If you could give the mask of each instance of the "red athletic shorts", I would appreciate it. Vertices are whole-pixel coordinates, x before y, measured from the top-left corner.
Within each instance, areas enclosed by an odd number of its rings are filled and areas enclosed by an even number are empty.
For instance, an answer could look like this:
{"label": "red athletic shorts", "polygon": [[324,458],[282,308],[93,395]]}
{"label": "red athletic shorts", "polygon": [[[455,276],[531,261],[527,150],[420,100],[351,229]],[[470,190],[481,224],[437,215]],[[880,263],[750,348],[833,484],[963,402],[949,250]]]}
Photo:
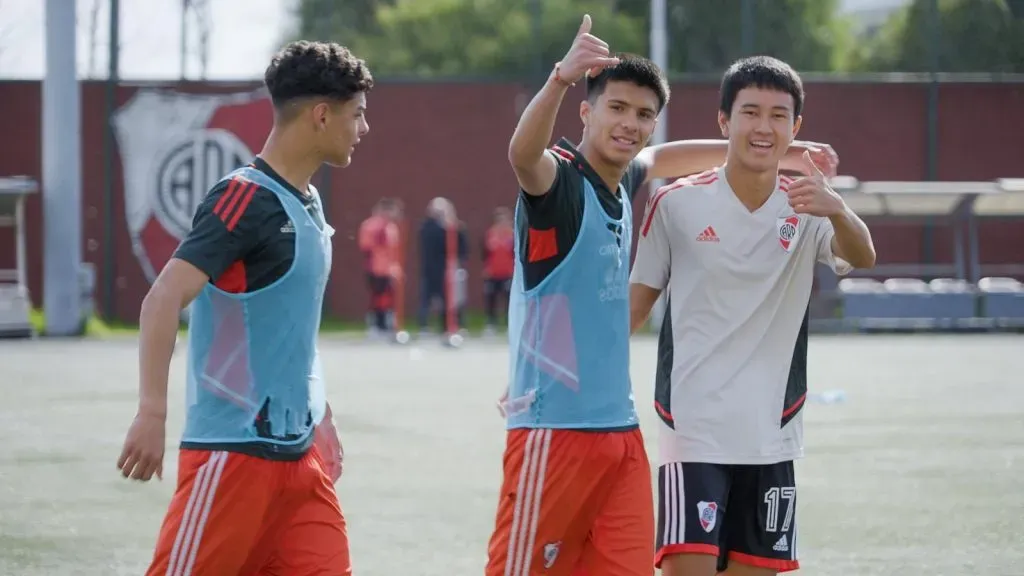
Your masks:
{"label": "red athletic shorts", "polygon": [[494,531],[490,540],[486,576],[568,575],[607,576],[651,576],[654,556],[655,528],[651,472],[640,431],[610,432],[539,429],[518,429],[509,431],[504,458],[504,474]]}
{"label": "red athletic shorts", "polygon": [[178,484],[162,526],[148,576],[264,576],[351,575],[346,525],[333,485],[324,470],[315,447],[301,459],[293,462],[273,461],[225,451],[180,450]]}

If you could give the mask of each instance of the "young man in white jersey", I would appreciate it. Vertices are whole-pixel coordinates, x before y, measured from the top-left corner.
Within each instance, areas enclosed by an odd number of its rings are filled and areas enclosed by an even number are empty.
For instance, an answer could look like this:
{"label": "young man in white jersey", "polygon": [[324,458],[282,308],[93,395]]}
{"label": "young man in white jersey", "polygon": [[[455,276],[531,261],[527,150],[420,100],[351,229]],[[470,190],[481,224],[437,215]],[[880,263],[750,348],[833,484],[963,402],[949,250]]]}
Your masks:
{"label": "young man in white jersey", "polygon": [[[590,33],[590,18],[586,15],[571,48],[524,112],[510,143],[509,159],[520,186],[516,220],[517,261],[511,289],[509,323],[512,366],[506,407],[508,436],[504,459],[504,475],[486,571],[487,576],[539,574],[566,575],[579,568],[591,576],[650,576],[654,550],[654,523],[650,471],[636,416],[628,373],[629,347],[628,273],[632,239],[632,201],[647,179],[697,172],[722,162],[726,149],[725,141],[679,142],[644,148],[670,93],[663,73],[647,59],[628,55],[612,56],[606,43]],[[548,149],[559,106],[572,84],[586,80],[586,99],[578,105],[584,133],[578,147],[563,138],[555,149]]]}
{"label": "young man in white jersey", "polygon": [[730,145],[725,166],[663,186],[648,200],[631,281],[630,297],[632,330],[641,326],[662,291],[668,289],[669,306],[659,341],[655,402],[660,419],[657,544],[656,564],[665,576],[765,576],[798,569],[794,460],[803,456],[801,411],[806,391],[807,313],[816,262],[826,263],[837,273],[874,266],[875,254],[868,228],[845,204],[807,153],[803,157],[809,176],[794,180],[779,173],[779,165],[800,128],[804,94],[801,79],[787,64],[767,56],[739,60],[726,71],[722,80],[719,124]]}

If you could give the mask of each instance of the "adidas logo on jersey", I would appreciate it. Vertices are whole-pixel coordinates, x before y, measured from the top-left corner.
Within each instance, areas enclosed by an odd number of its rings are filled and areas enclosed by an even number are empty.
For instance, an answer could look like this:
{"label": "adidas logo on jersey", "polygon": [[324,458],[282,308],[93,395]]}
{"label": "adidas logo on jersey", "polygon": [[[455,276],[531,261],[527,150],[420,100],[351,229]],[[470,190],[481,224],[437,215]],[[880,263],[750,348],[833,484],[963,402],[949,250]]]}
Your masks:
{"label": "adidas logo on jersey", "polygon": [[280,228],[280,232],[286,234],[294,234],[296,230],[293,223],[289,220],[287,223]]}
{"label": "adidas logo on jersey", "polygon": [[789,552],[789,545],[787,536],[784,534],[773,546],[773,550],[779,552]]}
{"label": "adidas logo on jersey", "polygon": [[699,242],[719,242],[720,240],[712,226],[708,226],[697,236],[696,240]]}

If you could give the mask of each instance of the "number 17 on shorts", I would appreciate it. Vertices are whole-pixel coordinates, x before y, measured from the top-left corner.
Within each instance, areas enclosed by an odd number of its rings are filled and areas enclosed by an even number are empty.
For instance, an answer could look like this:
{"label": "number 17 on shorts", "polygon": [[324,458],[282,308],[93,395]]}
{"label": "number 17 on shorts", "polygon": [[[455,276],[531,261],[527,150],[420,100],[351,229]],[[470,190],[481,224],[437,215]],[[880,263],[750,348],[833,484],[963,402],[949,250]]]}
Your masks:
{"label": "number 17 on shorts", "polygon": [[727,465],[704,463],[670,463],[660,467],[656,566],[660,567],[663,558],[675,554],[704,554],[718,557],[718,570],[724,570],[731,562],[782,572],[796,570],[799,566],[796,550],[796,495],[792,461],[766,465]]}

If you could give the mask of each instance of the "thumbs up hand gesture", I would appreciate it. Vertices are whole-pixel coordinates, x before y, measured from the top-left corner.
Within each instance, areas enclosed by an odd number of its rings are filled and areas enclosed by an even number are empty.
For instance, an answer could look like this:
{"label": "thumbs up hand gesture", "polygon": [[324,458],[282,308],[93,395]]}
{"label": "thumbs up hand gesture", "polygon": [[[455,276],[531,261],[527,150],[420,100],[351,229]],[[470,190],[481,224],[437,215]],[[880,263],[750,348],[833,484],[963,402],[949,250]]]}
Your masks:
{"label": "thumbs up hand gesture", "polygon": [[[806,141],[793,141],[789,150],[793,153],[802,149],[809,152],[815,166],[821,170],[825,176],[831,178],[836,176],[839,162],[838,154],[829,144]],[[788,153],[782,162],[782,168],[799,172],[808,175],[807,166],[803,159]]]}
{"label": "thumbs up hand gesture", "polygon": [[816,162],[809,151],[805,151],[802,156],[802,170],[807,176],[795,180],[790,186],[787,192],[790,205],[796,213],[808,214],[813,216],[826,217],[836,215],[845,210],[845,204],[841,197],[832,189],[824,172],[819,166],[821,159]]}
{"label": "thumbs up hand gesture", "polygon": [[618,65],[618,58],[610,56],[608,44],[590,33],[591,25],[591,19],[588,13],[585,15],[572,45],[558,66],[558,78],[565,83],[573,84],[589,72],[591,76],[598,74],[604,67]]}

